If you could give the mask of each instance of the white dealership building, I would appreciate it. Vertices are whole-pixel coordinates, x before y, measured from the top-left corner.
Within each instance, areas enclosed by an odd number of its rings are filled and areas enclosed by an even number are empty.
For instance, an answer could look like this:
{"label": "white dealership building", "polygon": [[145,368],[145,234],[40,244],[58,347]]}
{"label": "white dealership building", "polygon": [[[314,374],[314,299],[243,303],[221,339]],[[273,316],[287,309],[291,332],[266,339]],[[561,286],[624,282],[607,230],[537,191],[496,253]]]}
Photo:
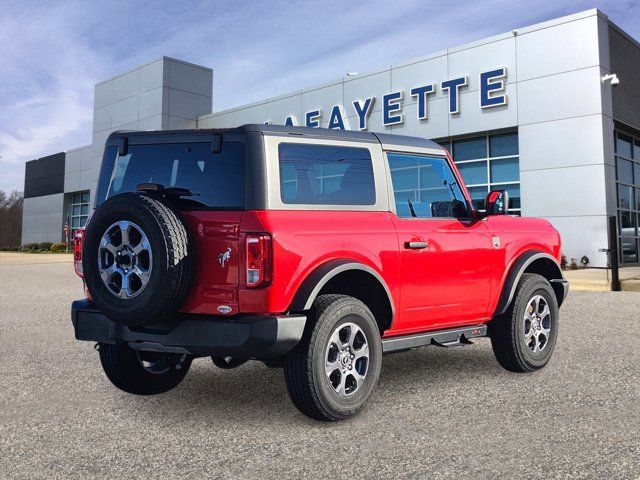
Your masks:
{"label": "white dealership building", "polygon": [[608,247],[607,217],[617,216],[620,259],[624,264],[638,264],[640,204],[640,44],[594,9],[451,48],[364,74],[336,78],[333,82],[312,86],[228,110],[212,113],[213,69],[165,57],[95,85],[92,145],[27,162],[22,243],[62,240],[65,223],[71,228],[83,226],[94,197],[104,143],[109,134],[116,130],[181,129],[231,127],[249,123],[270,123],[367,130],[435,139],[451,151],[475,201],[480,202],[491,188],[509,190],[513,214],[548,218],[563,236],[563,252],[570,258],[588,257],[591,266],[606,267],[607,255],[599,250]]}

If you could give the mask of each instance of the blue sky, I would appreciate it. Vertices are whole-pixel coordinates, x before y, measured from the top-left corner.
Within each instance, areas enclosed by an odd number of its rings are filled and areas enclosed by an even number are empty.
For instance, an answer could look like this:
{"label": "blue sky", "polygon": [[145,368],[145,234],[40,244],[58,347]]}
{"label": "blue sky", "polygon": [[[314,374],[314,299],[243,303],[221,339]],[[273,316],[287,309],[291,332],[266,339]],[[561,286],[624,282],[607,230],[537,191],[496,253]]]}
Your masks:
{"label": "blue sky", "polygon": [[0,190],[23,189],[24,161],[91,143],[93,88],[97,82],[164,55],[214,68],[214,111],[223,109],[339,78],[347,72],[365,72],[428,54],[435,51],[586,9],[597,7],[635,38],[640,38],[640,0],[599,1],[561,0],[516,1],[512,0],[406,1],[244,1],[116,1],[104,2],[0,0]]}

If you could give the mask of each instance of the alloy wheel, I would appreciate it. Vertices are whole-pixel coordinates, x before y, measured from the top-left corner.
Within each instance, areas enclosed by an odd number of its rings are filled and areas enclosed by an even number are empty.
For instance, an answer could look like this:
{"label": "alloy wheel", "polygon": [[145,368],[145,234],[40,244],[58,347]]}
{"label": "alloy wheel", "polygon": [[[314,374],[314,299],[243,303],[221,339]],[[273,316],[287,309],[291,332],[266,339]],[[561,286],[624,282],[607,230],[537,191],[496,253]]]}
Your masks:
{"label": "alloy wheel", "polygon": [[134,297],[141,293],[148,283],[150,278],[152,267],[152,256],[151,247],[147,236],[141,228],[133,222],[125,221],[120,221],[113,224],[107,229],[102,237],[98,247],[98,264],[100,277],[109,291],[117,297],[126,299]]}
{"label": "alloy wheel", "polygon": [[329,339],[325,355],[325,370],[328,381],[335,392],[340,396],[344,397],[352,395],[357,391],[365,380],[369,365],[369,347],[368,340],[363,330],[354,323],[342,323],[335,328]]}
{"label": "alloy wheel", "polygon": [[524,325],[523,331],[525,343],[530,350],[534,353],[539,353],[546,347],[549,341],[551,332],[551,314],[549,306],[544,297],[540,295],[535,295],[529,301],[526,308],[523,321]]}

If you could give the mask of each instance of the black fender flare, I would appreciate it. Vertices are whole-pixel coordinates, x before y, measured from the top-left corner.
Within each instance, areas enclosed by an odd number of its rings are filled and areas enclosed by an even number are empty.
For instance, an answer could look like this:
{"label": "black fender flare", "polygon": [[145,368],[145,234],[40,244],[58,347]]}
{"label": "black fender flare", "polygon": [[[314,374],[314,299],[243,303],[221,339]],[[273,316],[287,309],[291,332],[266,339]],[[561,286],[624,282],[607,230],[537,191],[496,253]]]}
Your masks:
{"label": "black fender flare", "polygon": [[298,312],[309,310],[321,289],[325,285],[335,276],[346,271],[353,270],[358,270],[363,271],[373,276],[381,285],[385,291],[391,308],[392,320],[395,315],[395,307],[391,293],[385,281],[377,271],[370,267],[362,263],[349,259],[333,259],[319,266],[309,274],[307,276],[296,292],[290,306],[289,311]]}
{"label": "black fender flare", "polygon": [[558,305],[560,306],[566,296],[568,289],[566,280],[564,280],[560,266],[555,258],[547,253],[537,250],[533,250],[522,253],[513,264],[510,270],[502,289],[497,306],[493,316],[504,314],[509,306],[514,297],[516,288],[523,274],[529,266],[535,262],[543,259],[551,262],[546,264],[553,265],[550,281],[558,299]]}

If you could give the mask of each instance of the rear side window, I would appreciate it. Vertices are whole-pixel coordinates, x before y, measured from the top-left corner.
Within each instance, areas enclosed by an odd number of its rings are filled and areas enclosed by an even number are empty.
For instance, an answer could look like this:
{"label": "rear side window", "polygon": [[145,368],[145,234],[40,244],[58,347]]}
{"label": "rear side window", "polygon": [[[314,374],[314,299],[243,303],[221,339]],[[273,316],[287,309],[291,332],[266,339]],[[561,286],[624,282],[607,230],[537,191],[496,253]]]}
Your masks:
{"label": "rear side window", "polygon": [[211,142],[205,143],[176,143],[141,145],[129,145],[127,155],[118,156],[116,148],[110,147],[105,152],[98,194],[98,204],[116,194],[135,191],[138,183],[158,183],[166,188],[175,187],[188,189],[196,195],[184,199],[185,206],[203,206],[217,208],[241,209],[244,204],[245,148],[242,142],[223,142],[221,153],[212,153]]}
{"label": "rear side window", "polygon": [[333,205],[374,205],[376,200],[372,162],[369,150],[365,148],[289,143],[280,143],[279,149],[280,192],[282,202],[286,204]]}

